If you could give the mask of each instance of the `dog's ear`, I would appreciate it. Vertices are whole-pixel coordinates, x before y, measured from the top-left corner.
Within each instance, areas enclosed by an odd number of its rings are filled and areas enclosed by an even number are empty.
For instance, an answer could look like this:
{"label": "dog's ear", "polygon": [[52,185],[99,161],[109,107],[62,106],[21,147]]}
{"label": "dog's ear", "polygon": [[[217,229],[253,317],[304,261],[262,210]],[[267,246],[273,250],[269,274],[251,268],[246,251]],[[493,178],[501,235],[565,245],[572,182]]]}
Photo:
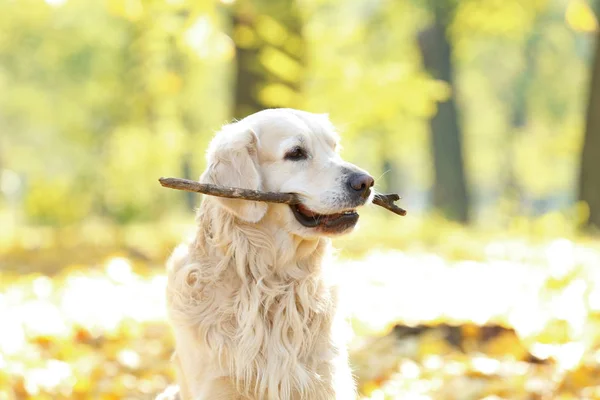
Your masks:
{"label": "dog's ear", "polygon": [[[207,168],[200,178],[200,182],[229,187],[236,187],[246,189],[261,190],[262,186],[257,157],[258,137],[252,129],[239,123],[235,123],[226,126],[217,134],[211,143],[207,152]],[[263,202],[258,202],[215,197],[222,206],[242,220],[253,223],[261,220],[267,211],[268,205]]]}

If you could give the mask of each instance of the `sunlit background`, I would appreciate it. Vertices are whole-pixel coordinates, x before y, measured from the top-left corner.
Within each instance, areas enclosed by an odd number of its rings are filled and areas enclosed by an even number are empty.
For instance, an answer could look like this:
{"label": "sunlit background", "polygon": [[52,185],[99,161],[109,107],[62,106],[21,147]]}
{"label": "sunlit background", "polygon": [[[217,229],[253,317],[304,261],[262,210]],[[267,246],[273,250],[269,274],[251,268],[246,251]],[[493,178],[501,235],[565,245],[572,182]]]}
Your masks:
{"label": "sunlit background", "polygon": [[175,379],[169,359],[174,346],[164,312],[164,261],[173,246],[193,231],[193,212],[201,196],[161,188],[156,180],[163,175],[196,179],[203,170],[206,144],[221,125],[267,107],[291,107],[329,114],[341,132],[344,158],[372,172],[378,191],[400,193],[408,215],[402,218],[372,207],[362,212],[360,230],[336,242],[344,304],[355,332],[350,353],[362,399],[499,400],[600,399],[600,47],[598,35],[599,0],[0,0],[0,399],[150,399]]}

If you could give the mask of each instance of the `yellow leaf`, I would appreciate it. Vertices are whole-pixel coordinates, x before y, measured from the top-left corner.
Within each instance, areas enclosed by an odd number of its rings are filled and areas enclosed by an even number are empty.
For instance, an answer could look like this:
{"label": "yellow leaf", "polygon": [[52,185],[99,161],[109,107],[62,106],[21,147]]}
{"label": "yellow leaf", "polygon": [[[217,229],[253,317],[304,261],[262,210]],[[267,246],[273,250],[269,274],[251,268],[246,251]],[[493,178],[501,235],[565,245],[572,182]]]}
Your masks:
{"label": "yellow leaf", "polygon": [[258,97],[262,103],[271,107],[277,107],[286,106],[291,107],[299,101],[299,95],[289,87],[285,85],[277,83],[272,83],[267,85],[259,90]]}
{"label": "yellow leaf", "polygon": [[420,339],[419,344],[419,349],[418,353],[421,359],[426,356],[434,354],[437,355],[442,355],[451,353],[455,350],[444,339],[439,331],[431,331],[423,334]]}
{"label": "yellow leaf", "polygon": [[567,22],[574,30],[584,32],[595,32],[598,27],[597,19],[587,3],[583,0],[571,0],[567,7],[565,18]]}
{"label": "yellow leaf", "polygon": [[487,355],[494,357],[510,356],[516,360],[520,360],[525,358],[527,354],[527,350],[516,335],[512,331],[508,331],[502,333],[485,345],[484,350]]}
{"label": "yellow leaf", "polygon": [[239,25],[235,27],[233,35],[235,43],[242,48],[253,48],[257,46],[258,41],[255,33],[252,28],[246,25]]}
{"label": "yellow leaf", "polygon": [[302,68],[298,61],[281,51],[273,47],[264,47],[259,56],[261,64],[272,73],[285,80],[293,83],[299,81],[302,74]]}
{"label": "yellow leaf", "polygon": [[564,320],[554,319],[549,322],[541,333],[537,336],[537,340],[539,343],[552,344],[566,343],[570,341],[570,328],[568,322]]}
{"label": "yellow leaf", "polygon": [[288,30],[276,20],[266,15],[260,15],[257,19],[256,29],[259,35],[266,41],[274,45],[279,46],[283,44],[286,40],[288,36]]}
{"label": "yellow leaf", "polygon": [[361,392],[368,396],[370,396],[373,392],[379,388],[380,384],[380,382],[372,381],[367,381],[361,388]]}
{"label": "yellow leaf", "polygon": [[134,21],[139,20],[143,16],[144,10],[143,3],[139,0],[107,0],[107,9],[111,14],[115,15]]}

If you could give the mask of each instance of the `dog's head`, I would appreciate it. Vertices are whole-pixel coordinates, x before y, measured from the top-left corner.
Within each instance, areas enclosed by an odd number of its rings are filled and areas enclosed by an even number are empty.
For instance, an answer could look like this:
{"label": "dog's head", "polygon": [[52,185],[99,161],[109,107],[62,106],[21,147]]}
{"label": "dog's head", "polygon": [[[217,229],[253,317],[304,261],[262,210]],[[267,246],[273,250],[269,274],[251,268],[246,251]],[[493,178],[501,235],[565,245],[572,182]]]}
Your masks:
{"label": "dog's head", "polygon": [[289,232],[304,237],[341,234],[350,231],[359,220],[356,208],[371,200],[374,179],[363,170],[341,159],[337,152],[338,137],[333,126],[327,116],[289,109],[271,109],[256,113],[238,122],[225,126],[214,138],[208,150],[207,158],[208,166],[199,181],[224,186],[278,192],[297,193],[303,203],[295,206],[219,198],[219,204],[242,220],[254,223],[261,221],[270,210],[275,221]]}

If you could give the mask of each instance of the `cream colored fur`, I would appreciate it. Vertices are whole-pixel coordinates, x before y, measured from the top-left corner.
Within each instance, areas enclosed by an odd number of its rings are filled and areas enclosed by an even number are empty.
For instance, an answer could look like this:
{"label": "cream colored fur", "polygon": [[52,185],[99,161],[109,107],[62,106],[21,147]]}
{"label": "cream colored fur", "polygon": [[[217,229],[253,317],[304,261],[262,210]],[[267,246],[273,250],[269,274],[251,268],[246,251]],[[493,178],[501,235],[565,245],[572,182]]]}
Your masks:
{"label": "cream colored fur", "polygon": [[[354,383],[349,366],[344,334],[345,324],[337,312],[337,291],[328,278],[326,261],[331,239],[298,224],[288,206],[205,196],[197,214],[197,232],[193,241],[177,248],[168,263],[167,305],[176,343],[175,363],[178,370],[179,397],[185,400],[351,400],[356,398]],[[264,111],[225,127],[213,140],[207,155],[208,167],[200,181],[229,186],[301,193],[304,203],[320,213],[339,211],[344,188],[340,182],[345,170],[358,168],[342,161],[335,149],[337,137],[326,116],[285,109]],[[306,163],[295,163],[283,160],[284,151],[297,142],[308,147],[312,156]]]}

